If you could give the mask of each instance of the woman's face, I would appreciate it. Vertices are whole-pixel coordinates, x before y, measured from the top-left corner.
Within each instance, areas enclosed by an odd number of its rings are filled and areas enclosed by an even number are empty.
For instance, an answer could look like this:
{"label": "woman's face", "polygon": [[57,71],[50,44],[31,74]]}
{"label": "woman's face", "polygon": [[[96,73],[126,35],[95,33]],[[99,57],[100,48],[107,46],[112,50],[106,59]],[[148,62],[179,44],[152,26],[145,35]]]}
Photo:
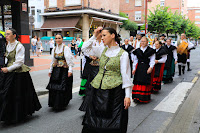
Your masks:
{"label": "woman's face", "polygon": [[166,40],[167,45],[170,45],[171,43],[172,42],[168,39],[169,40]]}
{"label": "woman's face", "polygon": [[155,48],[158,49],[161,47],[161,46],[157,40],[155,43]]}
{"label": "woman's face", "polygon": [[61,44],[63,43],[63,37],[62,39],[61,35],[56,35],[55,38],[56,44],[60,45]]}
{"label": "woman's face", "polygon": [[146,47],[148,45],[148,41],[144,38],[142,38],[140,43],[142,47]]}
{"label": "woman's face", "polygon": [[155,37],[155,41],[158,41],[158,39],[159,38]]}
{"label": "woman's face", "polygon": [[15,34],[14,36],[11,30],[7,30],[6,33],[6,40],[10,42],[11,41],[15,40],[16,36]]}
{"label": "woman's face", "polygon": [[113,34],[111,34],[107,31],[109,30],[102,30],[102,40],[105,46],[106,45],[110,45],[112,41],[115,37],[115,35]]}
{"label": "woman's face", "polygon": [[40,38],[38,38],[38,41],[40,41]]}

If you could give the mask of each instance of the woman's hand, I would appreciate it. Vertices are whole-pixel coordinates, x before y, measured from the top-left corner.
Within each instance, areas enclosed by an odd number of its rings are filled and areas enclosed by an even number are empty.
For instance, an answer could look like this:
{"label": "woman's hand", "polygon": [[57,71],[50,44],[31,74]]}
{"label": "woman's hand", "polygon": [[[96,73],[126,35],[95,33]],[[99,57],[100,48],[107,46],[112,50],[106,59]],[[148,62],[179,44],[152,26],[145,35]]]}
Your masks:
{"label": "woman's hand", "polygon": [[95,56],[91,56],[89,57],[93,60],[96,60],[98,58]]}
{"label": "woman's hand", "polygon": [[97,27],[99,28],[95,29],[93,34],[96,38],[100,33],[102,29],[103,31],[103,27]]}
{"label": "woman's hand", "polygon": [[134,70],[133,69],[132,74],[135,75],[136,70]]}
{"label": "woman's hand", "polygon": [[48,73],[48,76],[51,77],[51,73]]}
{"label": "woman's hand", "polygon": [[8,73],[8,69],[5,67],[0,69],[5,73]]}
{"label": "woman's hand", "polygon": [[147,74],[150,74],[151,73],[153,69],[150,67],[149,67],[147,71]]}
{"label": "woman's hand", "polygon": [[125,108],[123,109],[128,109],[131,103],[131,101],[129,97],[125,97],[124,100],[124,104]]}
{"label": "woman's hand", "polygon": [[177,63],[177,61],[175,61],[175,66]]}
{"label": "woman's hand", "polygon": [[70,72],[68,72],[68,77],[71,77],[72,75],[72,73]]}
{"label": "woman's hand", "polygon": [[155,64],[158,64],[158,60],[155,60]]}

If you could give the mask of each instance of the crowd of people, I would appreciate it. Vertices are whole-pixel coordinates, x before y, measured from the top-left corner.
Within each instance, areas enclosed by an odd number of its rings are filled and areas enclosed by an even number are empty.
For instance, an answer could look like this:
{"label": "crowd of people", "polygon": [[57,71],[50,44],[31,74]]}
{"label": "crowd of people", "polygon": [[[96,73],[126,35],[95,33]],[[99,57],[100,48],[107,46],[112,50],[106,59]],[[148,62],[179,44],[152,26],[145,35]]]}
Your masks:
{"label": "crowd of people", "polygon": [[[190,50],[194,48],[194,44],[187,40],[185,33],[181,34],[181,39],[177,41],[177,45],[173,45],[170,38],[165,39],[165,35],[152,39],[150,36],[146,37],[138,34],[134,40],[133,36],[124,40],[124,44],[120,46],[120,37],[113,28],[106,28],[98,27],[94,32],[93,36],[87,41],[81,41],[79,37],[76,42],[72,41],[70,48],[63,43],[63,37],[60,33],[55,36],[55,43],[52,38],[49,43],[52,46],[50,52],[52,60],[48,74],[50,78],[49,82],[46,88],[49,92],[48,105],[56,111],[64,110],[72,98],[73,77],[73,73],[72,69],[74,65],[73,60],[73,55],[76,56],[76,50],[83,56],[82,65],[83,71],[81,75],[82,80],[80,87],[79,95],[84,97],[79,110],[86,112],[82,123],[83,125],[82,133],[126,133],[128,122],[128,110],[132,100],[138,104],[151,102],[151,94],[158,93],[161,89],[161,83],[172,83],[175,72],[175,64],[178,64],[179,77],[185,73],[186,62],[188,65],[188,71],[191,71],[189,60],[190,56]],[[39,110],[41,106],[35,91],[30,74],[29,75],[30,68],[24,64],[25,50],[23,46],[17,39],[17,33],[13,28],[6,31],[5,37],[8,43],[6,47],[5,64],[1,66],[0,79],[0,121],[7,123],[17,123],[24,120],[27,116],[31,116],[34,112]],[[35,49],[43,47],[40,39],[35,36],[31,41],[33,53],[35,52]]]}

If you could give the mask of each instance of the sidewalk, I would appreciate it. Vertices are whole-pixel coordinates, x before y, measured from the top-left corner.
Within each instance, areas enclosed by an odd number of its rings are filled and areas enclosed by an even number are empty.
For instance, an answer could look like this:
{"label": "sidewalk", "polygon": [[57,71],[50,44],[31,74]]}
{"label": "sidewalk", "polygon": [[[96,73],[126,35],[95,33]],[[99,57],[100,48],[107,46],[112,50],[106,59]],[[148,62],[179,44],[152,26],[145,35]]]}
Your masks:
{"label": "sidewalk", "polygon": [[[35,89],[38,95],[42,95],[47,93],[49,91],[45,89],[49,81],[48,73],[49,71],[51,60],[52,56],[48,54],[50,53],[42,53],[44,54],[39,57],[36,56],[36,55],[29,57],[32,58],[34,62],[34,66],[30,67],[31,69],[30,73],[35,87]],[[74,65],[73,69],[74,81],[74,86],[72,87],[77,87],[79,86],[81,81],[80,76],[80,58],[78,55],[76,59],[74,57]]]}
{"label": "sidewalk", "polygon": [[200,80],[197,76],[196,78],[194,78],[193,82],[196,82],[191,90],[190,94],[188,96],[186,100],[181,107],[177,112],[174,117],[170,124],[167,127],[165,131],[165,133],[199,133],[200,129]]}

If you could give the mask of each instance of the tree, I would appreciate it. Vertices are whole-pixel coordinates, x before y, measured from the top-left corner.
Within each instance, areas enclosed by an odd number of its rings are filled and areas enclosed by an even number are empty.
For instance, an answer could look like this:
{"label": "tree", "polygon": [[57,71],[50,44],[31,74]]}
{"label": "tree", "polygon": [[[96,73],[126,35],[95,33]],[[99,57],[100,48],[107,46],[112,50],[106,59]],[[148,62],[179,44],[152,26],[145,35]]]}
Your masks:
{"label": "tree", "polygon": [[[129,19],[128,20],[124,20],[120,21],[123,22],[123,26],[122,24],[120,27],[125,29],[126,30],[133,31],[138,29],[137,23],[133,22],[135,21],[130,21]],[[128,17],[125,13],[121,12],[120,13],[119,15],[122,17],[128,18]]]}
{"label": "tree", "polygon": [[190,38],[191,37],[197,39],[200,37],[200,29],[197,25],[193,24],[195,23],[190,21],[188,24],[185,32],[186,36]]}
{"label": "tree", "polygon": [[150,11],[152,10],[149,10],[150,14],[147,19],[148,21],[148,31],[152,32],[156,32],[160,35],[162,33],[166,33],[166,31],[170,30],[172,25],[171,24],[171,20],[172,14],[168,12],[168,8],[170,7],[163,7],[159,5],[157,5],[155,10],[154,8],[154,12]]}

